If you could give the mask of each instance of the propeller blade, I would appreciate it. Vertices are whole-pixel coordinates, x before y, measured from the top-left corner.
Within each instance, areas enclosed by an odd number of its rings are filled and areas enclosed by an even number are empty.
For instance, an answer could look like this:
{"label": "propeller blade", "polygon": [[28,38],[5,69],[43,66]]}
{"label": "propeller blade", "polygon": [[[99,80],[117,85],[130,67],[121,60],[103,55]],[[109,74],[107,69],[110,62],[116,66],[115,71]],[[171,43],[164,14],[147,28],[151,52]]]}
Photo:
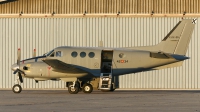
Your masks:
{"label": "propeller blade", "polygon": [[36,49],[34,49],[33,53],[33,57],[36,57]]}
{"label": "propeller blade", "polygon": [[20,63],[21,57],[21,52],[20,48],[18,48],[17,57],[17,65],[21,64]]}
{"label": "propeller blade", "polygon": [[18,69],[14,71],[13,74],[16,74],[18,71]]}
{"label": "propeller blade", "polygon": [[23,83],[23,79],[21,74],[22,73],[18,72],[19,79],[21,83]]}

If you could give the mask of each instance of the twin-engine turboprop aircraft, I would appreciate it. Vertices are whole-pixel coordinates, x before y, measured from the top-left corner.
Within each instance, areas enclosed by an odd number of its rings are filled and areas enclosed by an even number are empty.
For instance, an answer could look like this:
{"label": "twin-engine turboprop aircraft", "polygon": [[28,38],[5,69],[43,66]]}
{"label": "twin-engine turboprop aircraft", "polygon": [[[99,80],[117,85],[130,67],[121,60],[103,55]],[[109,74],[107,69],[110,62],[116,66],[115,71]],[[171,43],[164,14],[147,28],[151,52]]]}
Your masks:
{"label": "twin-engine turboprop aircraft", "polygon": [[177,23],[177,24],[159,44],[154,46],[140,47],[118,48],[92,47],[70,47],[66,46],[58,47],[45,54],[42,56],[36,57],[34,52],[33,58],[27,59],[20,61],[20,49],[18,49],[18,59],[16,64],[13,64],[11,68],[14,72],[14,74],[18,73],[18,78],[15,84],[12,89],[14,93],[20,93],[22,89],[19,83],[23,83],[23,78],[33,78],[36,82],[40,81],[53,80],[61,80],[66,82],[66,86],[70,94],[75,94],[82,90],[85,93],[91,93],[94,89],[98,89],[104,91],[113,91],[116,89],[115,85],[115,81],[114,77],[117,76],[126,74],[152,70],[181,66],[184,60],[189,58],[185,56],[192,33],[194,29],[194,24],[196,23],[196,19],[185,19]]}

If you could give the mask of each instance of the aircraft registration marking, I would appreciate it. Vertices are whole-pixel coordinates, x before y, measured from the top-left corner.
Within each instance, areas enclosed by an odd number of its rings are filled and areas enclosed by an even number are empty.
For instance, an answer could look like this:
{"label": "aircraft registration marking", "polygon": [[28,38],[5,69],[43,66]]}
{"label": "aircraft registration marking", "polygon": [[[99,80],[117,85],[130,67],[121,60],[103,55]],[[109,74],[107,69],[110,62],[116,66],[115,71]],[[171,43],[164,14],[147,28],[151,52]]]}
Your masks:
{"label": "aircraft registration marking", "polygon": [[118,63],[128,63],[128,60],[117,60]]}
{"label": "aircraft registration marking", "polygon": [[178,36],[171,36],[168,38],[172,41],[177,41],[181,38]]}

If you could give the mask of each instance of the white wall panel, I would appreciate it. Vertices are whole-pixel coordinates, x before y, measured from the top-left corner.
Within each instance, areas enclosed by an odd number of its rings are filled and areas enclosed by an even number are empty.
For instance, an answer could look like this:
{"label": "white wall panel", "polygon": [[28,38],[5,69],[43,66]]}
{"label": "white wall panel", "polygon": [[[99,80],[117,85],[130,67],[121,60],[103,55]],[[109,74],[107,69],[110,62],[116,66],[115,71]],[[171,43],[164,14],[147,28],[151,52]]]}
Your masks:
{"label": "white wall panel", "polygon": [[[77,46],[98,47],[99,41],[103,41],[105,47],[123,47],[140,46],[153,45],[159,43],[164,37],[176,24],[181,18],[119,18],[111,18],[103,17],[101,18],[0,18],[0,49],[3,53],[0,53],[0,88],[10,88],[13,86],[16,76],[12,74],[10,67],[13,63],[16,63],[17,57],[17,48],[21,48],[22,54],[21,58],[24,59],[32,57],[32,52],[35,47],[37,55],[41,55],[58,46]],[[182,67],[166,69],[157,71],[144,72],[140,73],[124,75],[119,77],[119,84],[120,88],[147,89],[199,89],[200,87],[199,65],[200,57],[199,53],[200,45],[199,46],[200,40],[198,37],[200,34],[199,30],[200,22],[197,22],[189,47],[187,54],[187,56],[191,57],[190,59],[185,61]],[[22,83],[23,88],[64,88],[65,85],[63,81],[58,82],[50,81],[39,82],[37,85],[34,80],[30,79],[25,79],[23,85]]]}

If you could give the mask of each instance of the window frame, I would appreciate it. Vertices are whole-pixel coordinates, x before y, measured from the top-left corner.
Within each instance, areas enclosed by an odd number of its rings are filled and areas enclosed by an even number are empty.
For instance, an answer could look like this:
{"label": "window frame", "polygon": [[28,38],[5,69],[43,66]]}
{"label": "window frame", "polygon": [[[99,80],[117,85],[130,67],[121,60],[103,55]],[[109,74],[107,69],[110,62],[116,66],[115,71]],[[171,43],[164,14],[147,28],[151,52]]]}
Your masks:
{"label": "window frame", "polygon": [[[72,53],[71,51],[71,57],[76,58],[78,55],[77,51],[73,51]],[[76,53],[76,56],[73,55],[73,53]]]}
{"label": "window frame", "polygon": [[[88,55],[90,58],[94,58],[95,57],[95,53],[93,52],[90,52],[89,51]],[[91,53],[93,54],[93,56],[89,56],[91,55]]]}
{"label": "window frame", "polygon": [[[82,51],[81,53],[80,51],[80,56],[81,58],[85,58],[86,56],[86,52]],[[84,56],[81,55],[84,53]]]}

